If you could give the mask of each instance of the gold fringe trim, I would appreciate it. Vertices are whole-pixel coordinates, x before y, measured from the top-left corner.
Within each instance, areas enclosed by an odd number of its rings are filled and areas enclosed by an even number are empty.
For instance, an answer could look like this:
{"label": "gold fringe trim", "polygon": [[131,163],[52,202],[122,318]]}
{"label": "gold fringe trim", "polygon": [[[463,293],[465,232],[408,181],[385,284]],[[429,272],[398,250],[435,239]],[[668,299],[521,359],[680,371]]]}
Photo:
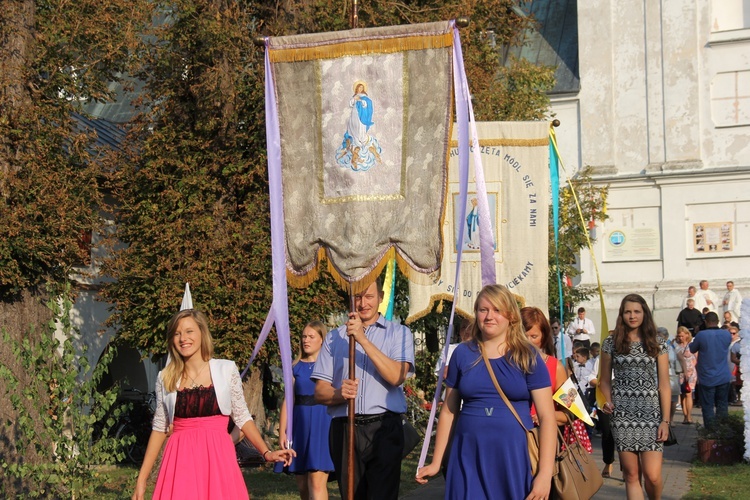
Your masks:
{"label": "gold fringe trim", "polygon": [[287,268],[286,272],[288,284],[295,288],[304,288],[310,285],[319,278],[319,263],[326,258],[325,249],[321,246],[318,250],[317,255],[315,258],[315,264],[306,274],[297,274],[292,272]]}
{"label": "gold fringe trim", "polygon": [[429,286],[434,283],[435,278],[439,278],[439,270],[428,274],[422,273],[414,269],[396,250],[395,246],[390,247],[372,269],[356,282],[349,282],[327,256],[325,247],[321,246],[318,250],[314,266],[307,272],[303,274],[294,273],[288,269],[286,271],[288,284],[295,288],[304,288],[312,284],[319,276],[319,266],[324,260],[328,270],[336,283],[347,293],[351,290],[355,294],[362,292],[381,275],[390,260],[394,258],[401,273],[411,281],[420,285]]}
{"label": "gold fringe trim", "polygon": [[[479,147],[490,146],[501,146],[524,147],[534,147],[545,146],[549,144],[549,138],[541,138],[539,139],[491,139],[479,140]],[[458,148],[458,140],[450,140],[450,148]]]}
{"label": "gold fringe trim", "polygon": [[453,46],[453,37],[451,31],[443,34],[410,36],[376,39],[371,39],[342,42],[336,42],[309,47],[291,48],[269,48],[269,57],[272,63],[282,63],[299,62],[323,59],[328,59],[369,54],[386,54],[412,50],[438,49]]}
{"label": "gold fringe trim", "polygon": [[328,269],[334,279],[344,291],[349,292],[356,295],[365,291],[381,274],[387,265],[388,261],[396,256],[395,248],[391,246],[385,253],[381,259],[376,264],[371,271],[359,280],[355,282],[351,282],[347,280],[343,276],[330,260],[328,260]]}
{"label": "gold fringe trim", "polygon": [[512,293],[515,298],[517,303],[518,303],[519,309],[526,307],[526,302],[524,297],[514,293]]}
{"label": "gold fringe trim", "polygon": [[[408,317],[404,322],[406,324],[410,324],[413,322],[423,318],[432,313],[436,303],[440,301],[437,312],[439,313],[442,308],[442,302],[444,301],[452,303],[454,295],[445,293],[440,293],[431,296],[426,306],[423,310]],[[474,319],[473,311],[466,311],[457,306],[456,309],[456,313],[467,319]],[[520,309],[526,306],[525,297],[512,293]]]}
{"label": "gold fringe trim", "polygon": [[298,275],[292,272],[288,268],[286,271],[287,281],[290,286],[294,288],[305,288],[311,285],[314,281],[318,279],[319,275],[317,268],[317,265],[311,269],[311,271],[303,275]]}
{"label": "gold fringe trim", "polygon": [[[441,294],[432,295],[430,298],[426,308],[419,312],[407,318],[404,322],[405,324],[409,324],[415,321],[423,318],[432,313],[432,312],[439,300],[438,308],[442,307],[442,302],[444,301],[452,303],[453,298],[453,294],[439,293]],[[456,313],[466,319],[473,319],[473,311],[466,311],[457,306],[456,309]]]}

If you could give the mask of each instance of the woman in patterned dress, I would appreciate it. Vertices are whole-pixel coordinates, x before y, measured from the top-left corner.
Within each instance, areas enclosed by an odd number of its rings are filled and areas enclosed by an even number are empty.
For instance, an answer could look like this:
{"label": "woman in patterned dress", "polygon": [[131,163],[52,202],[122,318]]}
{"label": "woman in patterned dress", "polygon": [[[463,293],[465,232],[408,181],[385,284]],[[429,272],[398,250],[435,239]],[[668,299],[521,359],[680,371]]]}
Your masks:
{"label": "woman in patterned dress", "polygon": [[625,482],[628,499],[643,499],[642,475],[647,495],[651,499],[661,498],[662,486],[661,480],[663,441],[667,440],[669,429],[669,413],[671,398],[668,355],[665,342],[658,336],[651,312],[646,302],[639,294],[629,294],[622,300],[614,333],[605,340],[602,346],[600,387],[606,401],[601,411],[613,415],[611,422]]}
{"label": "woman in patterned dress", "polygon": [[693,405],[693,394],[697,381],[696,363],[697,359],[697,353],[693,353],[689,350],[688,346],[692,339],[690,332],[685,326],[679,326],[675,340],[675,351],[678,360],[682,366],[682,371],[680,374],[680,401],[684,417],[683,424],[693,424],[691,417]]}

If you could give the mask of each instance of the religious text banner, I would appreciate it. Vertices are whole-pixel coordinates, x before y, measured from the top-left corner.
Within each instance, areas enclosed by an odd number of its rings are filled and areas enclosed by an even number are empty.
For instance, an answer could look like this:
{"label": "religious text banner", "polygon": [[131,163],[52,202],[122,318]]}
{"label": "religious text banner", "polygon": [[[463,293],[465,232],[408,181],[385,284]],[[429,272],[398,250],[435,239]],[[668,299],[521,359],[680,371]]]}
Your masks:
{"label": "religious text banner", "polygon": [[403,271],[406,266],[423,274],[439,269],[442,250],[441,226],[445,204],[452,90],[452,26],[448,22],[271,38],[267,46],[274,78],[279,120],[287,268],[291,284],[303,285],[315,279],[321,248],[325,250],[330,269],[340,282],[360,282],[381,269],[389,250],[393,247]]}
{"label": "religious text banner", "polygon": [[[506,286],[527,305],[536,306],[547,312],[548,275],[549,139],[548,122],[489,122],[477,124],[480,152],[484,171],[494,243],[496,272],[498,283]],[[457,221],[458,208],[454,202],[459,199],[457,144],[452,142],[449,167],[449,191],[443,231],[444,251],[440,273],[434,273],[431,285],[410,283],[410,307],[408,323],[430,312],[436,300],[453,300],[457,247],[458,224],[464,224],[463,258],[457,311],[464,316],[472,316],[474,300],[482,285],[480,262],[476,186],[472,180],[474,176],[473,161],[470,167],[470,176],[465,220]]]}

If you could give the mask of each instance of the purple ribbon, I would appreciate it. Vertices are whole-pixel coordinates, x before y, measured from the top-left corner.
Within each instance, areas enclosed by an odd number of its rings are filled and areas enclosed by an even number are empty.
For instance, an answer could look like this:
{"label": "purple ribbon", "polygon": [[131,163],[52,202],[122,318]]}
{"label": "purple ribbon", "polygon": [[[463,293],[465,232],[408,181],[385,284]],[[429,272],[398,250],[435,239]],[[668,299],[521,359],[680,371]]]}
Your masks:
{"label": "purple ribbon", "polygon": [[[480,251],[482,286],[496,284],[496,268],[494,254],[494,240],[487,193],[480,148],[474,115],[473,108],[470,104],[468,108],[469,116],[469,124],[471,132],[476,192],[478,204],[479,223],[478,228],[480,243]],[[468,94],[468,83],[466,79],[462,58],[460,64],[461,75],[465,75],[461,83],[466,86]]]}
{"label": "purple ribbon", "polygon": [[[473,112],[470,105],[470,96],[464,68],[459,32],[453,20],[451,26],[453,30],[453,68],[455,95],[455,101],[458,125],[459,175],[459,197],[455,203],[459,203],[459,220],[463,221],[466,217],[466,204],[468,187],[469,167],[469,119],[473,120]],[[432,401],[432,405],[418,464],[417,469],[424,466],[429,447],[436,412],[439,402],[443,380],[444,368],[447,357],[454,328],[455,311],[459,296],[459,283],[465,227],[465,223],[460,223],[457,239],[457,258],[454,282],[454,293],[449,323],[444,340],[443,357],[443,363],[439,369],[436,390]]]}
{"label": "purple ribbon", "polygon": [[[286,277],[282,179],[281,162],[280,133],[277,105],[275,98],[275,87],[269,55],[269,39],[266,37],[265,66],[265,104],[269,183],[272,262],[273,300],[264,329],[270,330],[270,323],[275,322],[282,365],[283,380],[285,385],[285,399],[288,415],[286,432],[289,439],[292,437],[293,425],[292,419],[294,399],[293,394],[293,380],[291,346],[288,310],[287,282]],[[253,356],[257,353],[265,338],[261,336],[258,341]]]}
{"label": "purple ribbon", "polygon": [[268,314],[258,338],[252,355],[245,368],[240,374],[240,378],[243,379],[248,371],[254,360],[257,356],[269,333],[274,323],[274,305],[273,302],[269,310]]}

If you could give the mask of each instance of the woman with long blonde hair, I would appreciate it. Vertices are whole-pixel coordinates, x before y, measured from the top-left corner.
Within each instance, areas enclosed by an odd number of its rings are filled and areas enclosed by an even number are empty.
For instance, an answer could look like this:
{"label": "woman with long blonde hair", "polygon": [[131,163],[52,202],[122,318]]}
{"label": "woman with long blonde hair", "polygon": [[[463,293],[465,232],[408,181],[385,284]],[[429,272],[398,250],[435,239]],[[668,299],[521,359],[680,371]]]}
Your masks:
{"label": "woman with long blonde hair", "polygon": [[[229,416],[261,453],[265,460],[282,462],[288,465],[295,454],[293,450],[272,451],[265,443],[253,421],[246,404],[237,367],[232,361],[213,358],[213,343],[206,316],[198,310],[186,309],[174,315],[167,327],[167,348],[172,361],[159,373],[156,385],[157,408],[152,423],[152,430],[143,462],[137,480],[133,500],[142,500],[145,495],[148,478],[163,445],[167,440],[153,496],[154,499],[248,499],[248,492],[236,459],[234,444],[227,430]],[[173,430],[167,439],[167,432],[171,425]]]}
{"label": "woman with long blonde hair", "polygon": [[[503,285],[488,285],[477,296],[474,308],[475,320],[472,331],[472,339],[459,345],[451,358],[448,370],[446,400],[441,410],[432,462],[418,471],[416,481],[423,483],[438,472],[449,441],[451,446],[447,465],[445,499],[468,498],[472,499],[495,498],[546,499],[550,493],[556,441],[556,425],[549,374],[539,352],[527,339],[516,300],[512,293]],[[531,403],[535,404],[540,430],[540,456],[536,475],[532,476],[526,433],[496,389],[485,362],[485,355],[499,385],[527,429],[534,428],[529,411]]]}

